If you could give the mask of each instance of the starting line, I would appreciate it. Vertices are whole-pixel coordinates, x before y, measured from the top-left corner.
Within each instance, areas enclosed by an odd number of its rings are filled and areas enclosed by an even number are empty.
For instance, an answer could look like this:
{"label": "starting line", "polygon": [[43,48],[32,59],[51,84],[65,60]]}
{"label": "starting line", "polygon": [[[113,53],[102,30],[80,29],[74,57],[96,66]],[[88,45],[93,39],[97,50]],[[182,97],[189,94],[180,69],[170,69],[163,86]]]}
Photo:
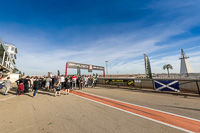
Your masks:
{"label": "starting line", "polygon": [[103,105],[114,108],[118,110],[144,118],[161,124],[171,127],[187,132],[192,133],[197,132],[195,133],[200,133],[200,120],[195,119],[183,116],[161,111],[155,109],[149,108],[142,106],[137,105],[124,102],[117,100],[112,99],[105,97],[100,96],[78,91],[71,91],[73,94],[77,96]]}

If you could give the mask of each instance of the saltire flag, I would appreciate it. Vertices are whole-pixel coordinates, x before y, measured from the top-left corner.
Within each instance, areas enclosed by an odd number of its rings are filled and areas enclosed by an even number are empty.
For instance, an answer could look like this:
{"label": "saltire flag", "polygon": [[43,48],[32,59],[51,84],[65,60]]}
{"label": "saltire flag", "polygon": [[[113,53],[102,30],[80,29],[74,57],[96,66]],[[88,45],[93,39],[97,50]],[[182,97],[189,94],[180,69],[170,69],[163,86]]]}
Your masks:
{"label": "saltire flag", "polygon": [[172,80],[154,80],[154,84],[155,90],[162,91],[171,91],[180,92],[179,83],[178,81]]}
{"label": "saltire flag", "polygon": [[148,78],[152,78],[151,68],[149,59],[147,55],[145,53],[144,55],[145,69],[146,77]]}

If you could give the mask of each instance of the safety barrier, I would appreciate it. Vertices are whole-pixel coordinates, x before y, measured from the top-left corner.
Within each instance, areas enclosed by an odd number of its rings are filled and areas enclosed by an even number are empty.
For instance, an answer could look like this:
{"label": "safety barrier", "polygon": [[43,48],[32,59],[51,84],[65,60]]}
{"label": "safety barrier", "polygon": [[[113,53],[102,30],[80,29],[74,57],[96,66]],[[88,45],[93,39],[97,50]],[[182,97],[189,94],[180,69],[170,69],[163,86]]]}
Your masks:
{"label": "safety barrier", "polygon": [[[150,79],[129,78],[98,78],[98,84],[107,85],[122,86],[127,86],[135,88],[145,89],[149,89],[162,91],[166,91],[166,88],[167,89],[172,89],[172,91],[179,92],[187,93],[198,94],[200,95],[200,80],[198,79],[178,79],[172,78],[162,79],[158,78]],[[171,90],[167,90],[168,91],[170,91]]]}

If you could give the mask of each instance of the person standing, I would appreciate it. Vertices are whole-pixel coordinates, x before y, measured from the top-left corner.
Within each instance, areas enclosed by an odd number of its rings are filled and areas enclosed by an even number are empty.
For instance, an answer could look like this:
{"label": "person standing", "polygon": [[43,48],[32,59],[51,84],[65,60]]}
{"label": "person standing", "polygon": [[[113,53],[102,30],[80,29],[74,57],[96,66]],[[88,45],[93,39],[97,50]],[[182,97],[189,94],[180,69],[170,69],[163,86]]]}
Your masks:
{"label": "person standing", "polygon": [[55,98],[58,93],[60,97],[61,84],[61,79],[59,78],[56,84],[56,85]]}
{"label": "person standing", "polygon": [[58,80],[57,76],[54,76],[53,81],[53,91],[56,92],[56,85]]}
{"label": "person standing", "polygon": [[90,86],[90,75],[88,75],[88,82],[87,86]]}
{"label": "person standing", "polygon": [[45,84],[46,91],[49,91],[50,87],[51,78],[49,77],[47,77],[46,80],[46,86]]}
{"label": "person standing", "polygon": [[85,77],[87,76],[84,75],[82,76],[83,80],[83,86],[81,86],[85,88]]}
{"label": "person standing", "polygon": [[43,79],[41,75],[39,79],[38,78],[39,83],[39,87],[41,88],[38,89],[42,89],[42,83]]}
{"label": "person standing", "polygon": [[18,85],[17,96],[23,95],[24,89],[24,85],[22,81],[20,80]]}
{"label": "person standing", "polygon": [[54,78],[54,83],[55,85],[58,81],[58,77],[56,75]]}
{"label": "person standing", "polygon": [[85,86],[87,89],[88,85],[88,78],[89,77],[85,76]]}
{"label": "person standing", "polygon": [[94,89],[96,86],[97,82],[98,78],[97,80],[97,75],[93,77],[94,83]]}
{"label": "person standing", "polygon": [[83,88],[83,77],[81,75],[79,78],[79,90]]}
{"label": "person standing", "polygon": [[21,81],[24,85],[26,79],[25,78],[27,77],[23,76],[22,78],[17,80],[18,81],[14,81],[17,83],[18,86]]}
{"label": "person standing", "polygon": [[33,86],[34,78],[32,76],[30,79],[30,86],[33,92]]}
{"label": "person standing", "polygon": [[69,95],[69,90],[71,86],[71,79],[70,78],[72,77],[68,76],[65,80],[66,84],[65,83],[66,86],[65,87],[66,91],[65,89],[67,95]]}
{"label": "person standing", "polygon": [[43,76],[42,84],[42,88],[45,88],[46,82],[46,78],[47,77]]}
{"label": "person standing", "polygon": [[54,77],[55,76],[51,77],[51,90],[54,90]]}
{"label": "person standing", "polygon": [[96,78],[95,74],[93,74],[92,81],[92,89],[94,86],[94,89],[96,84],[95,81],[96,83]]}
{"label": "person standing", "polygon": [[24,88],[24,93],[28,93],[29,91],[30,82],[31,82],[28,76],[27,76],[24,83],[25,90]]}
{"label": "person standing", "polygon": [[39,82],[38,77],[36,77],[36,79],[33,83],[33,90],[34,88],[33,99],[35,97],[38,89],[40,89],[40,80]]}
{"label": "person standing", "polygon": [[7,95],[7,93],[10,89],[11,81],[10,82],[10,77],[8,77],[6,81],[5,79],[5,90],[4,95]]}
{"label": "person standing", "polygon": [[64,87],[65,79],[64,75],[62,75],[61,78],[61,89],[64,89],[65,85]]}
{"label": "person standing", "polygon": [[[72,89],[75,89],[76,89],[76,83],[77,77],[75,75],[72,77]],[[73,88],[74,85],[75,87],[75,88]]]}
{"label": "person standing", "polygon": [[77,80],[77,86],[79,89],[80,91],[80,78],[81,80],[80,76],[78,76],[76,82]]}
{"label": "person standing", "polygon": [[90,75],[88,82],[89,80],[89,86],[92,86],[93,80],[92,76]]}

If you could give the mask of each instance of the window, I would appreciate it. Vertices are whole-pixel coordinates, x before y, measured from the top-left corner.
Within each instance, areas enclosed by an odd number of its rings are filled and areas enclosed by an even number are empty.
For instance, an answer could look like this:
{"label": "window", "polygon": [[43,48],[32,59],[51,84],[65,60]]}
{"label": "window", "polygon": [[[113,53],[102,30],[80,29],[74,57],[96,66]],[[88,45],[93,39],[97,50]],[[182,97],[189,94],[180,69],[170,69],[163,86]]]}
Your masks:
{"label": "window", "polygon": [[14,51],[15,48],[13,47],[12,46],[11,51]]}

